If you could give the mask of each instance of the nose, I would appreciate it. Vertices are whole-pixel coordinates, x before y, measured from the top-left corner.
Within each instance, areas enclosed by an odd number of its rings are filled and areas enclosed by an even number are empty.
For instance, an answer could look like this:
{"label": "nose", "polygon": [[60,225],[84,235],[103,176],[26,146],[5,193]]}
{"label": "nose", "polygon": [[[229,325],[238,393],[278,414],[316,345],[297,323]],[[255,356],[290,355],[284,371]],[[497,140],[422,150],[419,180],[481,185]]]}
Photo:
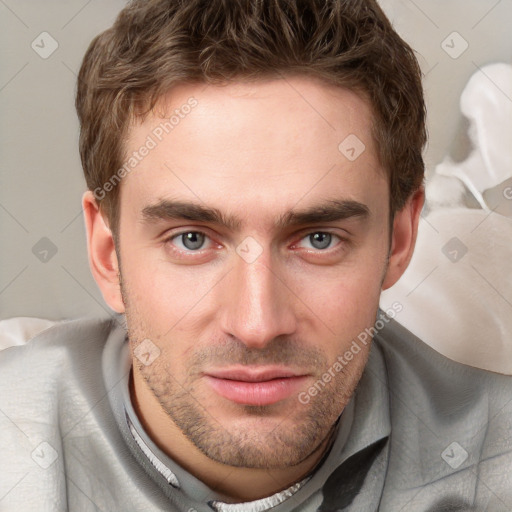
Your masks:
{"label": "nose", "polygon": [[278,336],[289,335],[296,331],[296,317],[293,310],[293,294],[271,258],[268,250],[259,256],[257,260],[249,263],[237,255],[234,256],[235,266],[226,278],[222,292],[224,296],[224,306],[221,315],[222,328],[224,332],[237,338],[249,348],[258,349],[264,348],[269,342]]}

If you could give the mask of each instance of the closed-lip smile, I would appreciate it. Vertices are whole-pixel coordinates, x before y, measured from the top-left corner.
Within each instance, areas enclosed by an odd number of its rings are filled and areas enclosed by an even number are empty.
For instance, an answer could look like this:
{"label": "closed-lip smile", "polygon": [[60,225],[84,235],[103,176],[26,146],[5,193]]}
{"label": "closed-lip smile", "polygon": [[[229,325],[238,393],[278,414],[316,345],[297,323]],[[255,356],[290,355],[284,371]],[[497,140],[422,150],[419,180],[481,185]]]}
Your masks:
{"label": "closed-lip smile", "polygon": [[232,367],[215,369],[204,372],[204,377],[213,390],[219,395],[235,403],[246,405],[269,405],[287,398],[302,387],[309,374],[280,366],[236,366]]}

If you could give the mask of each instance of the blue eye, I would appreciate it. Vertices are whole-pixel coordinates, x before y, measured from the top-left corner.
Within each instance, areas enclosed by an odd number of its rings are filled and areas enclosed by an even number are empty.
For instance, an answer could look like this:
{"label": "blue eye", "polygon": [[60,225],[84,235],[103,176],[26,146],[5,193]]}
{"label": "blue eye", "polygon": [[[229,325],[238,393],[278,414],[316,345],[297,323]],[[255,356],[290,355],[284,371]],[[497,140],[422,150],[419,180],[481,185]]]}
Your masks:
{"label": "blue eye", "polygon": [[332,240],[332,237],[330,233],[319,232],[309,235],[309,239],[313,246],[318,249],[323,249],[328,248]]}
{"label": "blue eye", "polygon": [[190,232],[185,232],[174,235],[171,239],[175,244],[178,240],[184,246],[179,249],[185,248],[184,249],[190,251],[195,251],[201,249],[205,243],[206,239],[207,238],[205,234],[197,231],[188,231]]}
{"label": "blue eye", "polygon": [[333,241],[333,237],[338,238],[337,236],[327,232],[318,231],[311,233],[302,239],[300,243],[301,243],[307,240],[313,249],[321,250],[328,249]]}

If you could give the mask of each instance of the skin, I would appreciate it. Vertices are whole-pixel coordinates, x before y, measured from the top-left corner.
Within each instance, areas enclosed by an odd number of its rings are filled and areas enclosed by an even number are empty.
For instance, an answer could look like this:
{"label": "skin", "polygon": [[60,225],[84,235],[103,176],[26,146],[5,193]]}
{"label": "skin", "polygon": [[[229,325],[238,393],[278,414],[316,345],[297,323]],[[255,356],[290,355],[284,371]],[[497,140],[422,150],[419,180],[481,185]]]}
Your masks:
{"label": "skin", "polygon": [[[229,501],[248,501],[270,495],[293,484],[312,471],[328,447],[334,425],[356,387],[368,358],[369,344],[306,405],[298,400],[298,391],[307,391],[349,347],[357,335],[374,324],[381,291],[393,285],[407,268],[415,243],[419,217],[424,198],[423,189],[416,192],[395,216],[391,239],[389,231],[389,196],[387,175],[379,164],[371,132],[372,114],[368,103],[353,92],[298,75],[284,79],[214,86],[183,84],[172,89],[144,121],[132,124],[126,144],[127,156],[140,147],[167,113],[185,104],[192,95],[198,105],[121,181],[118,253],[110,229],[90,191],[83,198],[91,269],[106,301],[113,310],[126,313],[133,360],[132,401],[149,435],[168,455]],[[209,384],[206,372],[227,366],[260,368],[277,363],[304,376],[297,391],[271,405],[244,405],[220,396]],[[277,225],[275,221],[291,211],[300,211],[335,200],[356,202],[366,207],[367,215],[352,215],[336,220]],[[155,207],[165,201],[189,202],[214,209],[239,221],[230,227],[215,221],[158,217],[164,209]],[[349,161],[337,147],[350,134],[355,134],[366,146],[357,160]],[[136,357],[136,348],[148,338],[159,355],[147,366]],[[248,248],[255,261],[243,259],[239,248]],[[194,246],[175,234],[190,232]]]}

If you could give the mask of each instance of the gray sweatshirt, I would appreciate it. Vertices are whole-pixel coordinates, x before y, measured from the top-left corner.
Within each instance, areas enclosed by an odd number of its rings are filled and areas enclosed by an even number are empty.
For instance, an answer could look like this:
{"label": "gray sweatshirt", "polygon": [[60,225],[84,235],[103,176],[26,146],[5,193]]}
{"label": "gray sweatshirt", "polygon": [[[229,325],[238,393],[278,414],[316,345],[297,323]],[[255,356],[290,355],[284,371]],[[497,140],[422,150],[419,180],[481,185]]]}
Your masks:
{"label": "gray sweatshirt", "polygon": [[185,512],[314,511],[463,511],[512,511],[512,378],[458,364],[440,355],[392,319],[375,336],[366,368],[353,396],[337,423],[336,437],[329,451],[309,476],[272,496],[247,503],[224,503],[222,497],[176,463],[156,446],[140,424],[130,401],[129,382],[131,363],[123,316],[110,321],[79,320],[58,324],[25,345],[0,351],[0,512],[179,511]]}

